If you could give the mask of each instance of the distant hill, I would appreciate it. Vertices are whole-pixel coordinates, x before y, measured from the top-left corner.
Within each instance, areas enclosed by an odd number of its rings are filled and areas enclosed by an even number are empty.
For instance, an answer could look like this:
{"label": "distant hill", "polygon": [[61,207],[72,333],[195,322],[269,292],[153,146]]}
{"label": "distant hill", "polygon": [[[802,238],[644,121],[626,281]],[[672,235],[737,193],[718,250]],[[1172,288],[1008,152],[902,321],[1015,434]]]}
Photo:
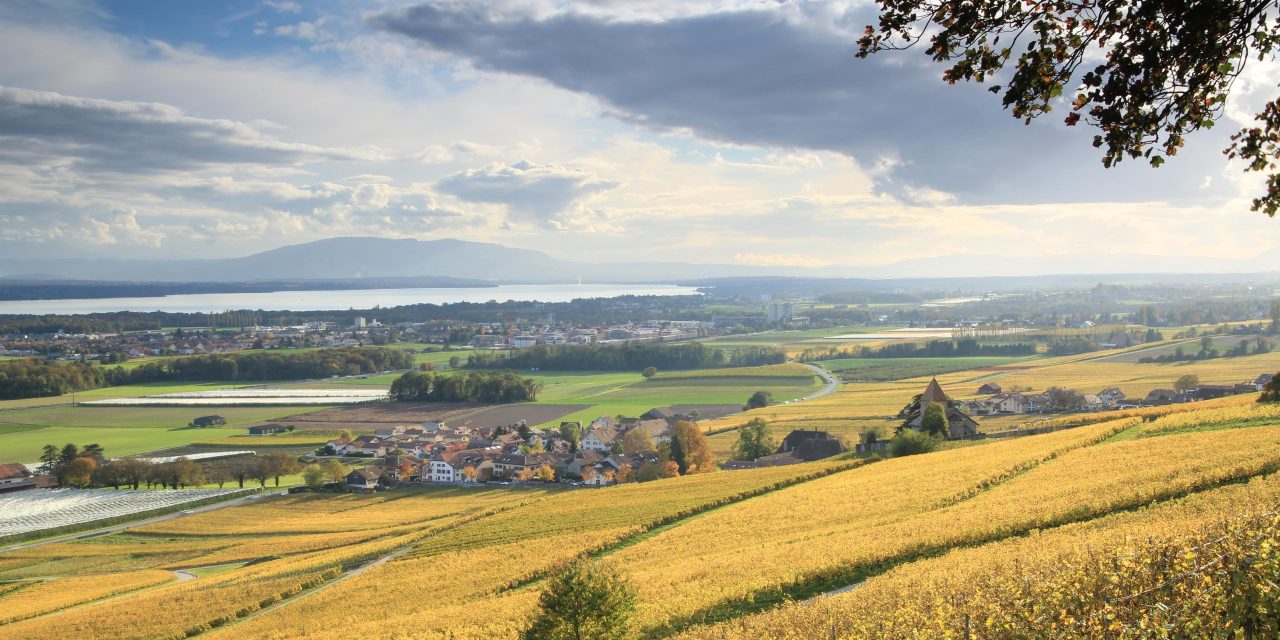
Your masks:
{"label": "distant hill", "polygon": [[431,240],[340,237],[283,247],[239,258],[138,260],[105,258],[0,258],[0,279],[156,282],[220,282],[343,281],[394,278],[524,283],[606,282],[669,282],[729,278],[787,277],[820,278],[854,277],[883,287],[890,278],[933,282],[958,278],[980,279],[996,276],[1050,276],[1056,274],[1114,274],[1255,273],[1280,269],[1280,249],[1253,258],[1223,259],[1151,256],[1047,256],[1032,258],[973,255],[912,259],[877,267],[834,267],[826,269],[670,262],[620,263],[586,263],[562,259],[540,251],[452,239]]}
{"label": "distant hill", "polygon": [[559,259],[539,251],[451,239],[430,240],[341,237],[287,246],[239,258],[191,260],[42,259],[0,260],[0,277],[38,279],[212,282],[303,280],[345,280],[375,278],[450,278],[510,283],[572,282],[580,278],[590,281],[639,282],[669,281],[697,277],[720,277],[794,273],[804,270],[726,265],[709,265],[682,263],[616,263],[590,264]]}

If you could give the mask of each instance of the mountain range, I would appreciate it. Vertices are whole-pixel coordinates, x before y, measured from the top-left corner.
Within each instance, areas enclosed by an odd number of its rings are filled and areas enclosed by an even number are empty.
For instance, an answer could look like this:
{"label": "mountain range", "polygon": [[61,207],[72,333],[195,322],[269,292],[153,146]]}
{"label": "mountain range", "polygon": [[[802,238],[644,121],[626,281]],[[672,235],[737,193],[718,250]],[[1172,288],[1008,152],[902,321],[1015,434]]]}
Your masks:
{"label": "mountain range", "polygon": [[1041,276],[1055,274],[1172,274],[1217,273],[1251,274],[1280,271],[1280,250],[1273,250],[1252,258],[1234,259],[1125,255],[1042,256],[1033,258],[992,255],[944,256],[906,260],[877,267],[786,267],[670,262],[620,263],[587,263],[557,258],[540,251],[452,239],[427,240],[342,237],[286,246],[238,258],[136,260],[108,258],[0,258],[0,278],[21,279],[156,282],[249,282],[313,280],[339,281],[388,278],[427,278],[508,283],[593,282],[670,282],[735,277],[775,276],[939,279],[1002,276]]}

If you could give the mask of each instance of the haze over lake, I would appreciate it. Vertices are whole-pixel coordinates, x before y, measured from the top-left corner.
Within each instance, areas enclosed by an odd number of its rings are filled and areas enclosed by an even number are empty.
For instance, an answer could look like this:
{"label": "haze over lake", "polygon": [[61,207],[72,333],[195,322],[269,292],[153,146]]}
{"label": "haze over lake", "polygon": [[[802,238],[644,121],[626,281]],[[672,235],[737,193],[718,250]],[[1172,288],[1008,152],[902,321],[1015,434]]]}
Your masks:
{"label": "haze over lake", "polygon": [[261,293],[191,294],[156,297],[0,301],[0,314],[76,314],[120,311],[194,313],[243,309],[277,311],[287,310],[300,311],[363,309],[420,304],[436,304],[517,300],[547,302],[565,302],[579,298],[605,298],[629,295],[698,295],[697,290],[691,287],[656,284],[563,284],[559,285],[503,285],[474,288],[429,288],[292,291]]}

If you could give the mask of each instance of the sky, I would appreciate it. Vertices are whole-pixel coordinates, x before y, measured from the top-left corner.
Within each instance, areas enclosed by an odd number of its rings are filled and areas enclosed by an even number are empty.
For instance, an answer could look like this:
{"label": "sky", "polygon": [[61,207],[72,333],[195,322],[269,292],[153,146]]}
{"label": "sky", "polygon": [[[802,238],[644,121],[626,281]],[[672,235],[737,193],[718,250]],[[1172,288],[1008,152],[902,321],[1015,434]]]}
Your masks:
{"label": "sky", "polygon": [[535,249],[579,261],[671,261],[804,268],[816,273],[859,275],[902,261],[975,264],[996,276],[1031,270],[1129,269],[1172,263],[1190,270],[1275,270],[1256,257],[1280,248],[1279,222],[1248,210],[1263,182],[1222,158],[1228,139],[1275,90],[1280,72],[1273,64],[1248,66],[1219,127],[1189,137],[1185,151],[1158,170],[1134,161],[1104,170],[1088,129],[1061,125],[1065,107],[1027,127],[980,85],[946,85],[938,68],[918,49],[855,59],[856,39],[876,15],[868,2],[528,0],[159,2],[136,0],[6,0],[0,4],[0,257],[230,257],[327,237],[459,238]]}

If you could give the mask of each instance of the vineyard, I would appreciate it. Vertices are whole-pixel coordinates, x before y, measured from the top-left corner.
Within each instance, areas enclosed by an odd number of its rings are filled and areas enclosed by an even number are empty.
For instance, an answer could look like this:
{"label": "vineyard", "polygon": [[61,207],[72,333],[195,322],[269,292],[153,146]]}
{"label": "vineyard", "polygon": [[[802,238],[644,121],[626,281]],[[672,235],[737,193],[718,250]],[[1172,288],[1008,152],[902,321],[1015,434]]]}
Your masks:
{"label": "vineyard", "polygon": [[[695,640],[769,638],[881,638],[1147,637],[1137,629],[1174,629],[1173,637],[1219,636],[1205,622],[1275,634],[1247,603],[1274,597],[1280,479],[1280,411],[1249,398],[1090,415],[1091,425],[1064,419],[1058,431],[871,463],[847,460],[707,474],[590,490],[411,489],[372,495],[296,495],[180,517],[94,538],[0,552],[0,640],[56,638],[298,638],[393,637],[515,639],[533,611],[545,578],[559,562],[589,554],[628,578],[639,599],[633,624],[637,637]],[[812,423],[842,421],[833,404],[827,415],[792,419]],[[377,602],[377,616],[360,604]]]}

